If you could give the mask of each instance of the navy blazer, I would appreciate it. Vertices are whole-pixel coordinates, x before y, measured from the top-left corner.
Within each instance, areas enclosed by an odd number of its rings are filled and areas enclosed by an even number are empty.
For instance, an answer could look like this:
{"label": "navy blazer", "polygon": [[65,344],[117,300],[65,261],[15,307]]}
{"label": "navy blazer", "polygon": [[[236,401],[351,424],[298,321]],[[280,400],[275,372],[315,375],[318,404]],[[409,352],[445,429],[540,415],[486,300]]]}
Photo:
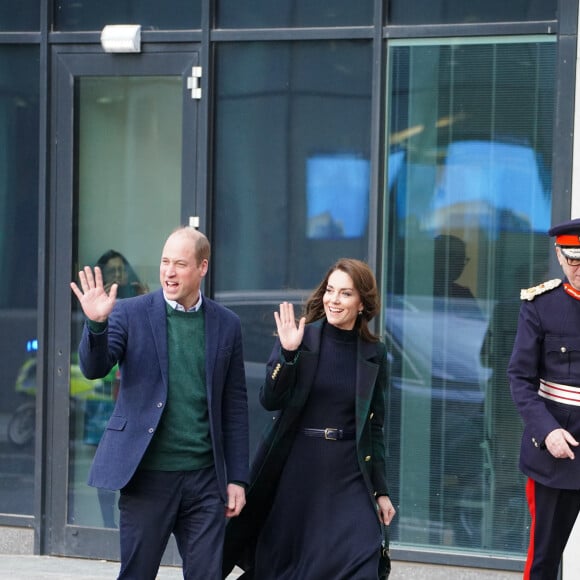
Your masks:
{"label": "navy blazer", "polygon": [[563,287],[559,286],[521,304],[517,333],[508,369],[512,397],[524,422],[524,430],[521,443],[520,458],[520,469],[528,476],[546,486],[561,489],[578,489],[580,485],[580,460],[578,448],[574,450],[576,456],[575,460],[554,458],[545,447],[544,439],[552,430],[565,427],[576,438],[580,438],[580,406],[563,404],[541,397],[538,392],[540,378],[551,382],[580,387],[580,302],[566,293]]}
{"label": "navy blazer", "polygon": [[[93,379],[105,377],[118,361],[120,371],[120,389],[114,410],[97,449],[89,475],[88,485],[114,490],[123,488],[135,473],[159,423],[167,399],[168,385],[168,365],[166,303],[161,289],[149,294],[123,300],[118,300],[108,320],[107,330],[99,334],[90,332],[85,323],[79,349],[80,368],[87,378]],[[203,296],[203,309],[205,324],[205,369],[210,432],[218,483],[225,502],[227,482],[247,482],[249,458],[248,410],[240,319],[237,315],[214,301]]]}

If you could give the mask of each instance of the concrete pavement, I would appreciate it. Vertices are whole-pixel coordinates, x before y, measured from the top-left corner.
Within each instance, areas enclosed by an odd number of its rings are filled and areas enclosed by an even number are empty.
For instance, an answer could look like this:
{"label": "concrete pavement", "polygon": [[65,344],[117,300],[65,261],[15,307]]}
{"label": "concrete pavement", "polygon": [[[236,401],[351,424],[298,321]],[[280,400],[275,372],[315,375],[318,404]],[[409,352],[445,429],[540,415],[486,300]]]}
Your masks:
{"label": "concrete pavement", "polygon": [[[118,562],[85,559],[48,556],[14,555],[0,555],[0,579],[13,580],[115,580],[119,569]],[[521,580],[521,573],[478,569],[397,562],[393,562],[393,569],[389,580]],[[182,580],[181,568],[164,566],[160,570],[156,580]],[[231,574],[227,580],[234,580],[240,576],[239,570]]]}
{"label": "concrete pavement", "polygon": [[[16,555],[0,555],[0,578],[10,580],[114,580],[117,576],[119,569],[119,563],[110,561],[48,556]],[[183,580],[181,568],[162,566],[156,580]],[[233,580],[239,576],[239,571],[228,576],[228,580]]]}

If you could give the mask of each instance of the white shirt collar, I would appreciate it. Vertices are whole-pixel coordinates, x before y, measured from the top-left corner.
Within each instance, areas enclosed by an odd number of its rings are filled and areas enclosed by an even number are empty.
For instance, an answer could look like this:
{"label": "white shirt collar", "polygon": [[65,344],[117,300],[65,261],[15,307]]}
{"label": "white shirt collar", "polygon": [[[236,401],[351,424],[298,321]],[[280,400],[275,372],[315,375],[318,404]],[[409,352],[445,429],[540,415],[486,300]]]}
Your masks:
{"label": "white shirt collar", "polygon": [[[172,309],[179,311],[186,312],[186,309],[182,305],[175,301],[167,298],[164,292],[164,298],[167,303]],[[196,304],[187,310],[187,312],[197,312],[201,308],[202,302],[202,295],[200,291],[199,299]]]}

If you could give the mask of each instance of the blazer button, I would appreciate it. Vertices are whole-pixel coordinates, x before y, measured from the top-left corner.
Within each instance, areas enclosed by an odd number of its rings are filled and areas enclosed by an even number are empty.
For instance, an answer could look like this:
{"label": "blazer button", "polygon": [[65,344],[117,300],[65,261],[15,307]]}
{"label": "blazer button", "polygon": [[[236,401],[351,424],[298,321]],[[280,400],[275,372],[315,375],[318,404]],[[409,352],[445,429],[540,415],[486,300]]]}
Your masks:
{"label": "blazer button", "polygon": [[163,402],[158,402],[157,405],[158,409],[159,408],[163,407]]}
{"label": "blazer button", "polygon": [[369,455],[367,456],[366,456],[364,460],[366,461],[364,462],[369,462],[371,460],[371,456]]}
{"label": "blazer button", "polygon": [[532,442],[535,447],[538,448],[539,446],[538,442],[535,437],[532,437]]}
{"label": "blazer button", "polygon": [[560,350],[562,353],[566,353],[567,352],[567,348],[564,346],[563,345],[560,349]]}
{"label": "blazer button", "polygon": [[369,418],[369,420],[372,420],[374,416],[374,412],[371,412]]}
{"label": "blazer button", "polygon": [[154,433],[154,429],[150,427],[148,430],[149,435],[150,434],[153,434]]}

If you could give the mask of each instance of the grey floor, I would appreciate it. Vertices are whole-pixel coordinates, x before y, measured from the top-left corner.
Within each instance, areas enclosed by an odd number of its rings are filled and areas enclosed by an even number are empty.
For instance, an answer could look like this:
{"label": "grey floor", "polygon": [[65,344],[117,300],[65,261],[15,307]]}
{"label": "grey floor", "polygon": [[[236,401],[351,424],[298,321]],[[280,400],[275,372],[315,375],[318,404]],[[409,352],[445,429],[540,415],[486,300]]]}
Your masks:
{"label": "grey floor", "polygon": [[[0,579],[21,580],[112,580],[116,577],[118,570],[118,563],[99,560],[42,556],[16,555],[0,555]],[[521,579],[522,573],[462,568],[458,567],[438,566],[397,562],[393,562],[393,567],[389,580],[516,580]],[[164,567],[160,570],[157,580],[181,580],[183,577],[180,568]],[[231,574],[227,580],[233,580],[239,576],[239,571]]]}

